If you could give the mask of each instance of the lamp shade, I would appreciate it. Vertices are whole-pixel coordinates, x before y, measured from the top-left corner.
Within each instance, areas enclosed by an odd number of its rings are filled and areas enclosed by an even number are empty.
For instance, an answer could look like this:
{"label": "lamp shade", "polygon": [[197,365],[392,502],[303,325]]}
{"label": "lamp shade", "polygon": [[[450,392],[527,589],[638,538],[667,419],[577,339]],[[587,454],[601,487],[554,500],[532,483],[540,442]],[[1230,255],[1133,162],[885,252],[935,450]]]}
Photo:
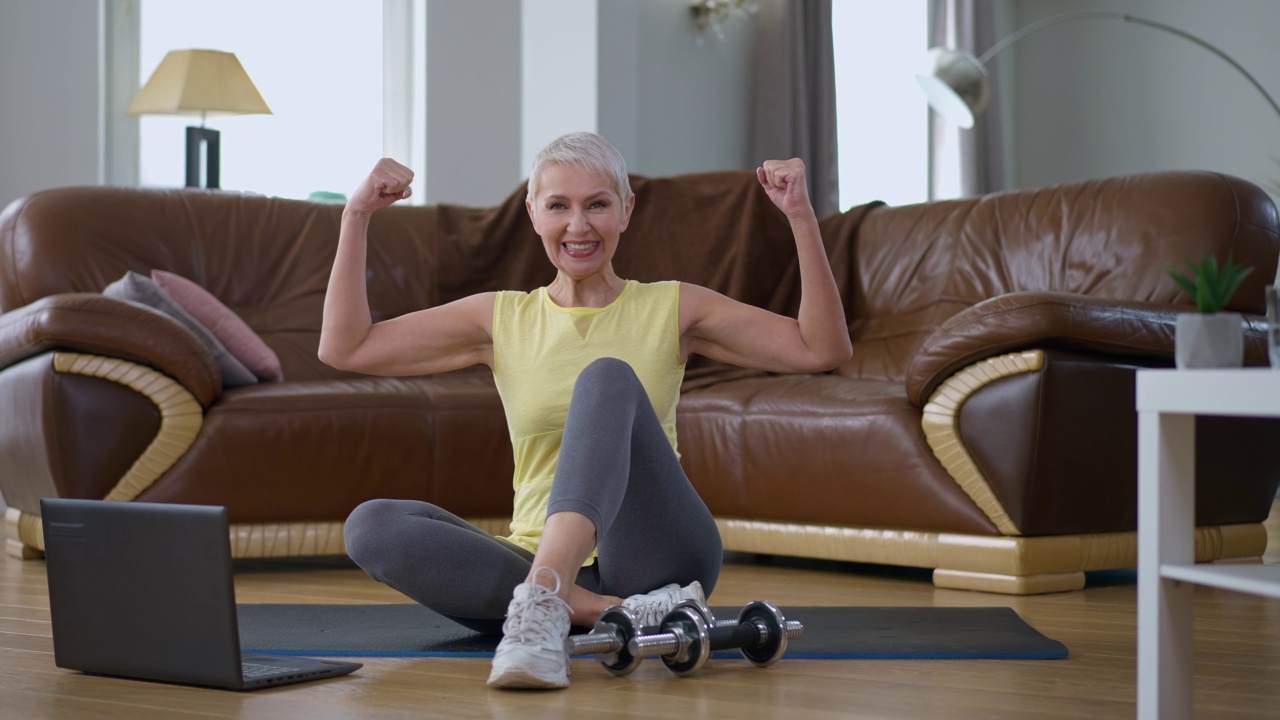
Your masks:
{"label": "lamp shade", "polygon": [[270,114],[270,109],[234,54],[215,50],[192,49],[169,51],[145,85],[133,99],[126,111],[128,114],[207,115]]}
{"label": "lamp shade", "polygon": [[962,128],[970,128],[974,125],[975,119],[985,108],[990,98],[989,77],[984,65],[972,54],[964,51],[940,47],[936,47],[930,50],[934,62],[932,74],[915,76],[925,94],[930,105],[947,120]]}

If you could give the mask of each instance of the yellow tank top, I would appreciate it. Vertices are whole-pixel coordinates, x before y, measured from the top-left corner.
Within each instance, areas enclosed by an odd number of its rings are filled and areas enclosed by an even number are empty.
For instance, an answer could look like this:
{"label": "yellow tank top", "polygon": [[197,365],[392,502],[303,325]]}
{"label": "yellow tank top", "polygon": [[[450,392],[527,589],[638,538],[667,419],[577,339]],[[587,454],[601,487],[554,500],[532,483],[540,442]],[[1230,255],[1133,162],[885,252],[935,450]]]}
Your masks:
{"label": "yellow tank top", "polygon": [[514,509],[509,540],[535,553],[542,533],[572,392],[580,372],[594,360],[607,356],[625,361],[636,371],[674,450],[676,446],[676,410],[684,369],[679,356],[679,283],[672,281],[644,284],[631,280],[613,302],[604,308],[562,308],[553,302],[544,287],[529,293],[509,291],[497,293],[493,318],[494,378],[505,409],[514,453]]}

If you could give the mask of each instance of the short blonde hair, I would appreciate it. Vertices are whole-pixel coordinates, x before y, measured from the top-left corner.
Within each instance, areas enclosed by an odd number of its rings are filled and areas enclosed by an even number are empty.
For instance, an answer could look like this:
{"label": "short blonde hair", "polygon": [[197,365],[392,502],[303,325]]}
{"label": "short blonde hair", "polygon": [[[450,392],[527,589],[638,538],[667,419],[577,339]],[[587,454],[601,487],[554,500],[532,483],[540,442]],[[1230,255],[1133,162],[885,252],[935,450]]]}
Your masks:
{"label": "short blonde hair", "polygon": [[535,158],[527,183],[527,199],[532,200],[536,198],[542,170],[549,164],[566,164],[594,171],[611,181],[621,201],[625,203],[632,194],[625,162],[620,152],[600,135],[588,132],[573,132],[555,139],[540,151]]}

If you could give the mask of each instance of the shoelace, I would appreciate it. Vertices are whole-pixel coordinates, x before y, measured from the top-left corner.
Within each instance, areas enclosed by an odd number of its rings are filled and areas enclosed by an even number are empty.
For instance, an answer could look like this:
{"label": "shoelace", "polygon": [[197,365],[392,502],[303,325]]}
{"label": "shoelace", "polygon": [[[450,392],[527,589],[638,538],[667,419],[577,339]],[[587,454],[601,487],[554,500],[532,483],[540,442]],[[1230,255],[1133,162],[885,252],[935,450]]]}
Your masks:
{"label": "shoelace", "polygon": [[[529,597],[517,603],[516,607],[512,610],[503,626],[504,635],[517,638],[522,642],[533,641],[542,645],[555,645],[561,642],[561,638],[553,634],[553,611],[558,606],[564,608],[566,615],[571,611],[569,605],[558,596],[560,581],[558,574],[551,568],[541,567],[535,572]],[[556,581],[553,589],[549,589],[537,583],[535,577],[544,570],[550,572]]]}

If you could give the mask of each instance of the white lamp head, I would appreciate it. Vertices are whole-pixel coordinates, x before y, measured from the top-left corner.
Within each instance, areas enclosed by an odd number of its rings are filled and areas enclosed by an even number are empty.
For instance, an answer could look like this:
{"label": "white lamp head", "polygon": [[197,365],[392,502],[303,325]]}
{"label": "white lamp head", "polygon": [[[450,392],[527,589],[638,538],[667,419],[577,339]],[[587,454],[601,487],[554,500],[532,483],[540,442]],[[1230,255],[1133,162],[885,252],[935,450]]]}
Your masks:
{"label": "white lamp head", "polygon": [[917,80],[933,109],[949,121],[963,128],[971,128],[977,115],[984,110],[990,98],[989,77],[982,63],[971,53],[942,47],[935,47],[930,50],[933,61],[933,72],[929,75],[916,75]]}

